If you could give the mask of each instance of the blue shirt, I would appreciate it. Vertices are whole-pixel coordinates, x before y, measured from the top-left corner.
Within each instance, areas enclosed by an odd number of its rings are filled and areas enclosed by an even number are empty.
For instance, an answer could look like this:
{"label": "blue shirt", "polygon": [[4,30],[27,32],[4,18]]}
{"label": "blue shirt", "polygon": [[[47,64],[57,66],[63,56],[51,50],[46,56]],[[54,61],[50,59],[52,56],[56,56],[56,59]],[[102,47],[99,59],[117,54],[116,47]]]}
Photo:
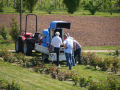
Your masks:
{"label": "blue shirt", "polygon": [[63,52],[68,53],[72,54],[73,46],[73,40],[72,40],[68,38],[66,38],[63,43],[66,45],[64,46],[68,48],[63,50],[65,51]]}

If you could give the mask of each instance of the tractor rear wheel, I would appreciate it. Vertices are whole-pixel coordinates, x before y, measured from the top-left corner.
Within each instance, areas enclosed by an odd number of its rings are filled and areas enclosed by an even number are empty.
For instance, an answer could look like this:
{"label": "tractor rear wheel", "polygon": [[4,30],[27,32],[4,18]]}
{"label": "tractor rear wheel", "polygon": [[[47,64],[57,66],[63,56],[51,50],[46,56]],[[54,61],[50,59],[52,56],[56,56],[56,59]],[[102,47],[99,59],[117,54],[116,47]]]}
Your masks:
{"label": "tractor rear wheel", "polygon": [[32,55],[32,46],[29,42],[25,41],[23,45],[23,53],[29,56]]}
{"label": "tractor rear wheel", "polygon": [[15,42],[15,49],[17,53],[24,51],[22,49],[22,43],[20,39],[16,39],[18,40]]}

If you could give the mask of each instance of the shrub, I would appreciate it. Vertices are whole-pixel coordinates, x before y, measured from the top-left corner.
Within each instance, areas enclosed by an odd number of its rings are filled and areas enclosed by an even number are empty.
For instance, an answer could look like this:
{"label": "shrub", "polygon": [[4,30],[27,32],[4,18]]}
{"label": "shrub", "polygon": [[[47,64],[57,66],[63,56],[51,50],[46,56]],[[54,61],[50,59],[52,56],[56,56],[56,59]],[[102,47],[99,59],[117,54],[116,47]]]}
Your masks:
{"label": "shrub", "polygon": [[111,77],[107,77],[106,86],[106,90],[117,90],[117,80],[115,78]]}
{"label": "shrub", "polygon": [[9,54],[5,54],[3,57],[3,60],[9,62],[10,63],[14,63],[16,59],[12,53],[7,53]]}
{"label": "shrub", "polygon": [[18,35],[20,35],[20,30],[18,26],[18,22],[14,19],[16,18],[14,17],[10,20],[12,20],[12,23],[10,23],[10,27],[11,27],[9,35],[10,33],[11,36],[13,41],[16,42]]}
{"label": "shrub", "polygon": [[97,84],[99,83],[95,82],[91,81],[90,86],[89,84],[88,90],[99,90],[97,89],[99,85]]}
{"label": "shrub", "polygon": [[4,47],[0,48],[0,57],[4,56],[5,55],[10,53],[8,48],[2,48]]}
{"label": "shrub", "polygon": [[119,59],[118,59],[114,57],[112,61],[112,65],[111,70],[116,73],[118,72],[119,68]]}
{"label": "shrub", "polygon": [[5,41],[8,37],[7,38],[8,33],[8,29],[6,28],[6,24],[2,24],[4,25],[1,25],[0,32],[0,36],[1,34],[3,38]]}
{"label": "shrub", "polygon": [[45,7],[46,12],[49,14],[51,14],[52,10],[54,10],[54,5],[47,5],[47,7]]}
{"label": "shrub", "polygon": [[85,87],[89,85],[89,84],[92,80],[91,81],[91,76],[87,77],[86,77],[82,75],[80,77],[79,83],[80,87]]}
{"label": "shrub", "polygon": [[76,86],[80,78],[79,74],[73,74],[72,77],[73,82],[74,80],[74,82]]}
{"label": "shrub", "polygon": [[99,58],[94,54],[91,56],[90,56],[89,60],[90,66],[92,66],[96,69],[97,64],[98,66],[98,61],[101,59]]}
{"label": "shrub", "polygon": [[23,88],[21,86],[14,81],[11,82],[13,83],[8,83],[8,81],[3,79],[4,80],[0,80],[0,90],[21,90]]}

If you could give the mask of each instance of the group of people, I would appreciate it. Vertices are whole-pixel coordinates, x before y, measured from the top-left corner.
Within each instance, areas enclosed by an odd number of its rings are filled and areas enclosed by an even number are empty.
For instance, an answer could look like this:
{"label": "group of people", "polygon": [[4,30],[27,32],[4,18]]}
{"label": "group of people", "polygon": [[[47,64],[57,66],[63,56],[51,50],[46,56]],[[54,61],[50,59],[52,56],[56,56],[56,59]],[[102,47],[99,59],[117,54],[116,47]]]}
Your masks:
{"label": "group of people", "polygon": [[62,39],[59,37],[60,33],[58,32],[55,33],[56,36],[52,38],[51,44],[54,48],[54,51],[57,55],[57,65],[59,68],[59,58],[60,50],[60,46],[63,45],[64,49],[64,51],[66,59],[66,66],[69,66],[69,70],[72,70],[72,66],[76,66],[77,61],[76,57],[78,54],[78,60],[79,58],[78,63],[79,64],[81,64],[81,58],[80,60],[81,52],[81,46],[74,38],[70,37],[69,33],[65,34],[64,35],[64,40],[62,44]]}

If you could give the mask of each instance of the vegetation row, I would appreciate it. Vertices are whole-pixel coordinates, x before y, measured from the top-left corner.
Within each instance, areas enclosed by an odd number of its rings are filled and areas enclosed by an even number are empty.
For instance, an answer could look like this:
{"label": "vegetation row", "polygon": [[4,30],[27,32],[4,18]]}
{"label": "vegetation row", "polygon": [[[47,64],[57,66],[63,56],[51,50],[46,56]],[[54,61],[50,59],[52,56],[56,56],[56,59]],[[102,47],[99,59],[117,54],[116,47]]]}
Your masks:
{"label": "vegetation row", "polygon": [[[71,0],[71,2],[68,2],[68,0],[31,0],[33,1],[27,0],[21,0],[22,2],[21,7],[22,5],[22,12],[25,12],[27,9],[30,13],[34,12],[32,11],[36,9],[39,10],[44,10],[49,14],[51,14],[52,11],[57,9],[61,10],[59,9],[65,10],[69,13],[72,14],[78,11],[79,9],[84,8],[84,10],[88,10],[92,16],[93,15],[97,12],[95,11],[109,11],[112,16],[113,9],[114,10],[115,10],[119,12],[120,12],[120,8],[119,10],[120,4],[120,0]],[[9,7],[13,7],[14,8],[16,12],[20,12],[20,0],[1,0],[0,3],[0,12],[4,12],[4,8],[5,6]]]}
{"label": "vegetation row", "polygon": [[[60,81],[65,81],[70,80],[68,81],[72,80],[72,83],[73,81],[75,86],[79,85],[81,87],[87,88],[89,90],[102,90],[104,88],[106,90],[116,90],[120,88],[119,84],[115,78],[111,77],[107,77],[107,79],[106,81],[96,82],[90,77],[92,76],[86,76],[82,74],[80,74],[77,72],[72,70],[72,71],[61,68],[63,67],[59,68],[55,66],[57,65],[52,65],[54,64],[50,63],[51,66],[44,65],[46,64],[40,61],[42,60],[38,59],[40,58],[34,57],[30,59],[31,58],[26,58],[24,54],[20,53],[14,53],[16,54],[9,52],[10,51],[6,48],[4,48],[0,50],[0,57],[2,57],[4,61],[11,63],[15,63],[20,66],[27,68],[32,67],[34,71],[41,74],[45,74],[49,76],[54,79],[56,79]],[[97,69],[96,66],[100,67],[102,71],[103,70],[107,70],[111,65],[111,70],[116,73],[119,69],[119,65],[120,63],[118,59],[114,57],[115,58],[108,59],[104,59],[104,61],[100,60],[95,54],[96,53],[92,53],[89,52],[85,54],[84,52],[82,55],[82,60],[83,64],[92,66],[96,69]],[[2,86],[0,87],[1,89],[2,87]],[[86,62],[87,59],[87,64]]]}

